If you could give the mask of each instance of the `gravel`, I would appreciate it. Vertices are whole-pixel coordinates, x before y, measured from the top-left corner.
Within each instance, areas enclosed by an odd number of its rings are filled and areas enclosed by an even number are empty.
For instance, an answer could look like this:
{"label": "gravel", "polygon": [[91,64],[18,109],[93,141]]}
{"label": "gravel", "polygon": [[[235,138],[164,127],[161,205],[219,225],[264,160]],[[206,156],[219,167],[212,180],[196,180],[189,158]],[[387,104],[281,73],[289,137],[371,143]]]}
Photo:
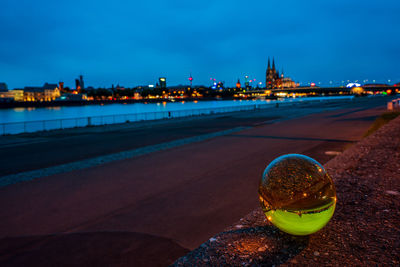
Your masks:
{"label": "gravel", "polygon": [[256,209],[223,232],[218,234],[185,256],[180,258],[175,262],[173,266],[245,266],[308,265],[339,266],[400,265],[400,116],[379,129],[376,133],[364,139],[325,164],[326,168],[333,178],[336,186],[338,201],[335,213],[332,219],[325,228],[312,235],[303,237],[293,236],[282,232],[267,221],[260,207]]}

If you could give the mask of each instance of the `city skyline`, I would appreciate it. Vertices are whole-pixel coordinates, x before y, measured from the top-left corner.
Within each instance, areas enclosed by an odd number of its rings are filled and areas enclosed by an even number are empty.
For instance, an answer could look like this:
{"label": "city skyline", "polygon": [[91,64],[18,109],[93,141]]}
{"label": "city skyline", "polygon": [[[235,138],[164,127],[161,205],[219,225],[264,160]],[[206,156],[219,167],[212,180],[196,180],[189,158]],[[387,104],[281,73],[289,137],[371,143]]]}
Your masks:
{"label": "city skyline", "polygon": [[64,81],[66,86],[74,87],[74,78],[83,73],[87,86],[104,87],[119,84],[129,87],[156,83],[159,77],[166,77],[168,85],[189,84],[189,76],[193,76],[193,85],[209,85],[209,78],[213,77],[233,87],[239,78],[243,81],[245,74],[264,82],[268,57],[274,57],[279,71],[284,70],[285,74],[303,85],[308,82],[320,82],[325,85],[350,81],[387,82],[396,83],[400,81],[396,63],[400,60],[400,53],[397,48],[400,24],[396,17],[400,10],[400,4],[396,1],[363,1],[324,3],[313,1],[302,3],[287,1],[271,4],[260,1],[255,2],[250,6],[228,1],[189,3],[181,1],[134,3],[128,1],[106,2],[70,1],[66,3],[57,3],[43,0],[32,3],[17,3],[7,0],[2,3],[0,22],[0,32],[2,39],[0,46],[0,82],[7,82],[9,89],[52,82]]}

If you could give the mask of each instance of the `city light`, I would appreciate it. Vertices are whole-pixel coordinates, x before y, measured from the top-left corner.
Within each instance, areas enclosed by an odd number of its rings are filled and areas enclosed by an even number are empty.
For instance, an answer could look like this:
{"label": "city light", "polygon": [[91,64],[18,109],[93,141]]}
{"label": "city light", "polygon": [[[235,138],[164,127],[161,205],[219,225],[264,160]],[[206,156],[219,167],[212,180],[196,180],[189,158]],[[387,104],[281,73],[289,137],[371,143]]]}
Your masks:
{"label": "city light", "polygon": [[358,87],[359,87],[362,85],[358,83],[350,83],[346,85],[347,88]]}

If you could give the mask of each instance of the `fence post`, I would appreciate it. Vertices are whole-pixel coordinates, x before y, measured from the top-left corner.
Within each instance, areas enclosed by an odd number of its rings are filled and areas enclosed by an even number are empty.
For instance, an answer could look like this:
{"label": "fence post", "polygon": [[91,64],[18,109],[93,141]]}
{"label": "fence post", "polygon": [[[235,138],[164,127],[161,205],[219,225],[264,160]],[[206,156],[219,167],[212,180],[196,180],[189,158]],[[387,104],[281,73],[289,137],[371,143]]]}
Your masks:
{"label": "fence post", "polygon": [[87,125],[90,126],[91,126],[91,117],[86,118],[89,119],[87,121]]}
{"label": "fence post", "polygon": [[4,123],[2,129],[3,127],[3,135],[5,135],[5,125]]}

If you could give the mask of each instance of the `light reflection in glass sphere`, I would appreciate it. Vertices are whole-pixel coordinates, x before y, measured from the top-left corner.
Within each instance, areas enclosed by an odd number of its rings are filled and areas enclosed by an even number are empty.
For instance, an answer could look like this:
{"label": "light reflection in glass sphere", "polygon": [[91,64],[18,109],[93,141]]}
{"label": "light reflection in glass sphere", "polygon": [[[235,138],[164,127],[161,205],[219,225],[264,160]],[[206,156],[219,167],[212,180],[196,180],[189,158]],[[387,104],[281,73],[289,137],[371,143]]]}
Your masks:
{"label": "light reflection in glass sphere", "polygon": [[325,226],[331,218],[334,212],[336,204],[336,191],[332,180],[322,165],[313,159],[304,155],[294,154],[289,154],[277,158],[268,165],[263,174],[259,187],[259,199],[264,212],[268,220],[281,230],[292,235],[308,235],[316,232]]}

